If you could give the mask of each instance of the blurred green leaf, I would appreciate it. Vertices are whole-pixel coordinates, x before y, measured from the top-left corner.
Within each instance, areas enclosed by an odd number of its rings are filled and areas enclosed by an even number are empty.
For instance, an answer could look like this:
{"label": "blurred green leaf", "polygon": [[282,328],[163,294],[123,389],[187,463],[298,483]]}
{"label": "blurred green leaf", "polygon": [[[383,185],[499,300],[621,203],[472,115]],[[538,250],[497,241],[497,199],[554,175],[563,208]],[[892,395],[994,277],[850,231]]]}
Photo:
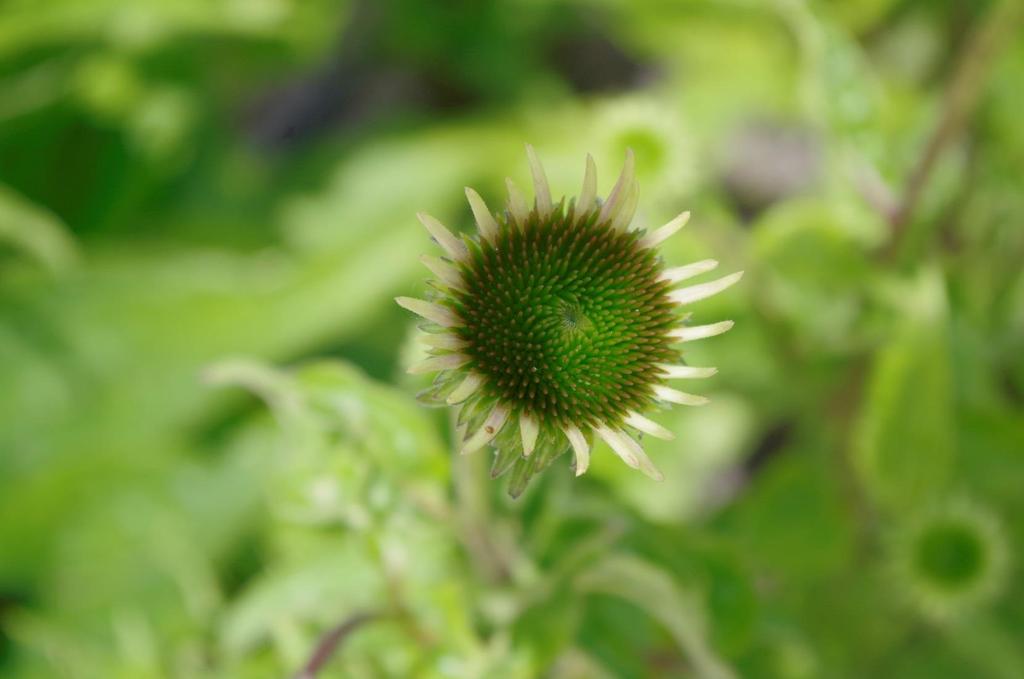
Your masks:
{"label": "blurred green leaf", "polygon": [[903,317],[895,326],[892,337],[877,355],[867,383],[863,408],[859,421],[854,459],[862,481],[872,497],[885,509],[893,511],[906,510],[936,498],[952,477],[956,449],[946,293],[941,273],[934,268],[920,270],[915,279],[897,287],[892,293]]}
{"label": "blurred green leaf", "polygon": [[623,598],[644,610],[667,628],[699,677],[724,679],[735,676],[730,668],[718,657],[708,643],[704,613],[692,595],[682,591],[664,571],[638,558],[624,555],[608,555],[578,577],[577,586],[586,591],[600,591]]}
{"label": "blurred green leaf", "polygon": [[77,249],[64,224],[55,216],[48,211],[33,204],[0,183],[0,244],[5,243],[25,253],[53,272],[63,271],[77,260]]}
{"label": "blurred green leaf", "polygon": [[840,498],[840,480],[825,458],[829,451],[824,440],[812,440],[805,444],[782,448],[775,459],[752,480],[743,502],[727,510],[721,518],[722,523],[753,566],[785,580],[811,582],[835,572],[846,564],[853,547],[852,525]]}

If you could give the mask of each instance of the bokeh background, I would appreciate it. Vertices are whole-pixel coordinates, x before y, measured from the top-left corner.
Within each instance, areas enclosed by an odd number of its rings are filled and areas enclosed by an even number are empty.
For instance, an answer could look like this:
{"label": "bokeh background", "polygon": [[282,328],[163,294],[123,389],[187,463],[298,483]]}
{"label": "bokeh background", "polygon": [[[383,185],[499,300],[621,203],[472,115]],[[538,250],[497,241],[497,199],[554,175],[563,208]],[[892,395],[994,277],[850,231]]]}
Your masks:
{"label": "bokeh background", "polygon": [[[0,6],[0,676],[24,678],[305,677],[595,678],[610,677],[1024,677],[1024,589],[1019,578],[1024,531],[1024,42],[1016,0],[11,0]],[[670,266],[711,256],[747,273],[740,285],[696,308],[696,322],[735,319],[731,333],[687,346],[689,360],[721,371],[700,387],[714,402],[658,418],[680,436],[647,448],[668,479],[656,485],[599,447],[590,473],[575,481],[563,456],[515,502],[488,476],[489,452],[454,459],[446,414],[415,401],[424,383],[403,373],[418,352],[413,321],[391,299],[424,291],[419,254],[436,251],[413,215],[424,209],[462,231],[472,226],[462,186],[474,185],[494,207],[502,201],[505,175],[528,187],[525,142],[545,160],[556,196],[577,192],[587,151],[598,159],[601,192],[609,190],[628,146],[636,150],[642,199],[638,223],[649,228],[691,208],[694,221],[664,249]]]}

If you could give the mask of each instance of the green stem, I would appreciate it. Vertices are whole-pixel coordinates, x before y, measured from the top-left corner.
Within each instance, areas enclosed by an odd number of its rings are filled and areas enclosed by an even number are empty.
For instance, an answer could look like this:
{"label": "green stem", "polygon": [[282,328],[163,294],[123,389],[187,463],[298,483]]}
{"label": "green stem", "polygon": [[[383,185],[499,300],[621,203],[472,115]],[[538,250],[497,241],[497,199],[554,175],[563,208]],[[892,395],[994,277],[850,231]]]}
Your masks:
{"label": "green stem", "polygon": [[1006,41],[1013,36],[1021,17],[1021,3],[1017,0],[1002,0],[988,12],[971,34],[958,58],[953,75],[946,92],[938,124],[927,141],[921,155],[908,177],[901,200],[892,217],[893,235],[888,254],[898,252],[907,224],[911,221],[918,202],[939,159],[950,144],[961,136],[981,96],[993,65]]}

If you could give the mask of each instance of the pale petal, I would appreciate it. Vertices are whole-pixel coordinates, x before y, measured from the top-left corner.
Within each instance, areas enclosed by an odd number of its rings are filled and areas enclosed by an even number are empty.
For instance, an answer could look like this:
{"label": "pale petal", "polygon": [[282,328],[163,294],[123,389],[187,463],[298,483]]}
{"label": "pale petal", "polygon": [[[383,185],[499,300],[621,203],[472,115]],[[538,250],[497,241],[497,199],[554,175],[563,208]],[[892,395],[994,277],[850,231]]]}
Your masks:
{"label": "pale petal", "polygon": [[587,153],[586,162],[586,166],[582,189],[576,204],[576,217],[579,218],[589,213],[595,207],[597,184],[597,174],[596,165],[591,155]]}
{"label": "pale petal", "polygon": [[684,305],[698,301],[714,295],[726,289],[739,281],[744,272],[740,271],[710,282],[696,285],[672,291],[668,293],[670,299],[680,305]]}
{"label": "pale petal", "polygon": [[450,288],[465,291],[465,286],[461,275],[457,269],[440,258],[429,255],[421,255],[420,260],[439,280]]}
{"label": "pale petal", "polygon": [[713,367],[700,367],[679,365],[659,364],[659,368],[667,378],[674,379],[699,379],[711,377],[717,373],[717,368]]}
{"label": "pale petal", "polygon": [[635,412],[630,412],[624,420],[625,424],[631,426],[640,431],[665,440],[671,440],[675,438],[674,434],[664,427]]}
{"label": "pale petal", "polygon": [[672,283],[674,283],[691,278],[714,269],[719,265],[718,261],[713,259],[707,259],[687,265],[664,270],[658,279]]}
{"label": "pale petal", "polygon": [[469,203],[479,230],[482,236],[489,241],[494,243],[499,233],[499,228],[497,223],[483,199],[475,190],[469,187],[465,187],[465,193]]}
{"label": "pale petal", "polygon": [[419,374],[457,368],[465,364],[471,359],[463,354],[453,353],[431,357],[410,366],[406,371],[411,374]]}
{"label": "pale petal", "polygon": [[660,400],[681,405],[698,406],[707,404],[710,400],[705,397],[683,392],[661,385],[654,386],[655,397]]}
{"label": "pale petal", "polygon": [[526,412],[522,411],[520,415],[519,421],[523,451],[523,455],[528,457],[533,452],[536,442],[539,430],[539,424],[537,420]]}
{"label": "pale petal", "polygon": [[632,221],[639,201],[639,184],[635,179],[623,202],[623,206],[613,220],[611,225],[613,229],[622,230],[626,230]]}
{"label": "pale petal", "polygon": [[506,186],[508,193],[508,208],[510,213],[517,224],[521,226],[525,223],[529,213],[529,209],[522,193],[510,178],[506,178]]}
{"label": "pale petal", "polygon": [[466,377],[452,393],[447,397],[446,402],[451,405],[463,402],[475,393],[484,382],[483,376],[473,373],[469,373]]}
{"label": "pale petal", "polygon": [[434,239],[446,252],[452,259],[463,261],[468,255],[468,250],[465,244],[449,230],[439,221],[423,212],[417,213],[417,217]]}
{"label": "pale petal", "polygon": [[652,479],[660,481],[664,479],[663,474],[657,469],[638,443],[624,432],[610,429],[602,424],[593,429],[628,466],[641,471]]}
{"label": "pale petal", "polygon": [[552,212],[552,202],[550,189],[543,166],[539,160],[532,145],[527,144],[526,148],[535,190],[535,200],[538,213],[543,217],[547,217]]}
{"label": "pale petal", "polygon": [[607,200],[603,206],[599,217],[602,221],[609,220],[613,220],[621,209],[627,190],[633,185],[635,170],[635,159],[632,149],[627,149],[624,165],[619,178]]}
{"label": "pale petal", "polygon": [[685,211],[667,223],[652,232],[645,235],[640,241],[641,247],[653,248],[671,236],[682,228],[690,220],[690,211]]}
{"label": "pale petal", "polygon": [[460,321],[457,315],[449,308],[419,299],[407,297],[398,297],[394,299],[400,306],[426,319],[445,327],[451,327],[460,325]]}
{"label": "pale petal", "polygon": [[675,328],[669,331],[668,336],[681,342],[691,341],[719,335],[724,333],[734,327],[734,321],[727,320],[712,324],[697,326],[687,326]]}
{"label": "pale petal", "polygon": [[467,341],[455,335],[448,333],[438,333],[434,334],[428,333],[420,336],[420,341],[425,345],[440,349],[451,350],[458,350],[464,348],[468,345]]}
{"label": "pale petal", "polygon": [[493,439],[498,434],[508,418],[509,410],[504,406],[500,405],[496,405],[479,430],[463,443],[460,453],[464,455],[477,451]]}
{"label": "pale petal", "polygon": [[575,473],[577,477],[585,473],[589,466],[590,454],[589,446],[585,437],[581,431],[575,426],[570,424],[565,426],[563,430],[567,437],[574,451],[575,459]]}

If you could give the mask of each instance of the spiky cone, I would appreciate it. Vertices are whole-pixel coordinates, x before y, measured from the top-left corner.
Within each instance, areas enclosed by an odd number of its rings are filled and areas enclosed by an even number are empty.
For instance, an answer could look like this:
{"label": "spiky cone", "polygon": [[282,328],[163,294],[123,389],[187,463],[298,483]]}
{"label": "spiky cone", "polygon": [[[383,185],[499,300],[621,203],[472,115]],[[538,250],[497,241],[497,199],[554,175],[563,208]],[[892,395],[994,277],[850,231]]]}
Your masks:
{"label": "spiky cone", "polygon": [[726,289],[740,279],[741,272],[689,287],[676,288],[675,284],[715,269],[714,259],[666,270],[656,247],[686,224],[689,212],[650,232],[629,229],[639,199],[632,151],[627,152],[623,171],[606,201],[596,195],[596,167],[588,155],[582,190],[577,199],[555,204],[542,166],[530,146],[526,147],[536,194],[531,208],[510,179],[505,209],[495,215],[472,188],[465,191],[479,231],[475,236],[457,236],[435,219],[423,213],[417,216],[444,252],[444,257],[423,256],[422,261],[434,275],[430,299],[396,298],[399,305],[422,317],[430,357],[408,369],[413,373],[438,372],[433,384],[421,397],[458,408],[457,433],[459,452],[468,455],[488,446],[496,449],[492,477],[510,472],[509,494],[519,496],[530,479],[571,447],[577,477],[587,470],[594,438],[604,440],[626,464],[659,481],[663,477],[637,441],[641,433],[671,440],[673,433],[643,415],[659,404],[703,405],[708,399],[669,387],[669,381],[710,377],[717,369],[684,365],[679,344],[720,334],[732,327],[731,321],[695,326],[685,324],[681,312],[687,306]]}

